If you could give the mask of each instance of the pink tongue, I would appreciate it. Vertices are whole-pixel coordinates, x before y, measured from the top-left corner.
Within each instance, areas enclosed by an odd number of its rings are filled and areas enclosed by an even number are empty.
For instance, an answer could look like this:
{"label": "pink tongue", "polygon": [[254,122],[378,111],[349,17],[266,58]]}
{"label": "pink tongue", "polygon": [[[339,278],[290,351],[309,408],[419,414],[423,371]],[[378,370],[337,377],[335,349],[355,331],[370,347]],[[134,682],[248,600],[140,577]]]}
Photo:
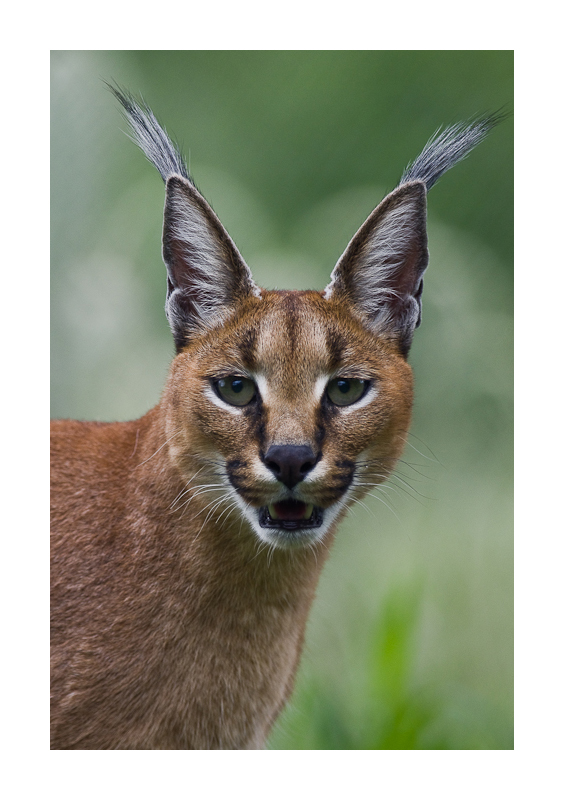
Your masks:
{"label": "pink tongue", "polygon": [[287,500],[274,504],[274,509],[281,520],[292,521],[297,521],[304,518],[306,510],[306,503],[299,501]]}

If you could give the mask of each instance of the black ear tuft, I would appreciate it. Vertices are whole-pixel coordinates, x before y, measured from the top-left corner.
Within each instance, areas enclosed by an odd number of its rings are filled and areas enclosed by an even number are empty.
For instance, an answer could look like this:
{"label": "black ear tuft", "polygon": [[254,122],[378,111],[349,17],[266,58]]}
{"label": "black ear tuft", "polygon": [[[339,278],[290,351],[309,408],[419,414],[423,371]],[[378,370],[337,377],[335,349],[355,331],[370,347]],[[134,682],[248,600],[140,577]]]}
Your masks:
{"label": "black ear tuft", "polygon": [[171,140],[148,106],[124,90],[107,84],[123,108],[132,133],[132,137],[161,175],[166,184],[166,195],[163,237],[163,256],[167,269],[167,287],[166,312],[178,352],[185,346],[195,331],[215,326],[230,313],[238,300],[250,295],[259,296],[260,291],[253,281],[250,271],[233,242],[210,206],[194,185],[179,149]]}
{"label": "black ear tuft", "polygon": [[151,110],[143,101],[136,100],[132,94],[121,88],[107,83],[108,87],[122,106],[125,117],[130,127],[132,140],[138,145],[148,159],[156,168],[165,182],[172,175],[180,175],[190,182],[191,179],[183,157],[178,146],[172,141]]}
{"label": "black ear tuft", "polygon": [[390,193],[372,213],[353,238],[332,273],[331,282],[325,291],[325,298],[339,297],[349,303],[356,314],[374,331],[394,338],[403,354],[407,356],[415,328],[421,323],[421,300],[423,284],[423,275],[428,263],[426,224],[426,193],[446,171],[468,155],[471,150],[485,138],[492,128],[508,116],[505,112],[479,118],[472,122],[454,125],[436,133],[429,141],[420,155],[404,172],[397,189]]}
{"label": "black ear tuft", "polygon": [[499,112],[480,117],[469,123],[459,123],[437,131],[428,142],[418,158],[405,169],[401,179],[399,185],[415,181],[420,181],[424,183],[428,191],[446,171],[463,159],[486,137],[493,128],[507,117],[508,113]]}

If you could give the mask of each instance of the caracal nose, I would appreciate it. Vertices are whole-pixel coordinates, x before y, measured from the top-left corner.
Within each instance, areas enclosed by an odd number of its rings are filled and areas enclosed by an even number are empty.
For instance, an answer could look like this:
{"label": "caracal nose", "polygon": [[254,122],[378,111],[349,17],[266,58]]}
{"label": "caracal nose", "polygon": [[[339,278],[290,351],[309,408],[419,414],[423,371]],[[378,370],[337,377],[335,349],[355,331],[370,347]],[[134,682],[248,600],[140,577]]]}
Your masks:
{"label": "caracal nose", "polygon": [[278,480],[291,489],[306,477],[313,468],[319,459],[309,445],[272,445],[264,456],[264,462]]}

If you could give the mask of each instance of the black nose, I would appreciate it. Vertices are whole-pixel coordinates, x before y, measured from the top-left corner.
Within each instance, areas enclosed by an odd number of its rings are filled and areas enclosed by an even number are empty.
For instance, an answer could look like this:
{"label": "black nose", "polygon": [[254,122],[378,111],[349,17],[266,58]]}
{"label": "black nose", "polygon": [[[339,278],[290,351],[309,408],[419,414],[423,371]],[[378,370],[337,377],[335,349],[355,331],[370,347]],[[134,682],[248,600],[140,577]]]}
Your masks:
{"label": "black nose", "polygon": [[274,445],[269,448],[264,458],[264,462],[278,480],[285,484],[288,488],[292,488],[298,483],[304,479],[307,473],[311,471],[319,459],[320,455],[316,457],[310,446],[283,445]]}

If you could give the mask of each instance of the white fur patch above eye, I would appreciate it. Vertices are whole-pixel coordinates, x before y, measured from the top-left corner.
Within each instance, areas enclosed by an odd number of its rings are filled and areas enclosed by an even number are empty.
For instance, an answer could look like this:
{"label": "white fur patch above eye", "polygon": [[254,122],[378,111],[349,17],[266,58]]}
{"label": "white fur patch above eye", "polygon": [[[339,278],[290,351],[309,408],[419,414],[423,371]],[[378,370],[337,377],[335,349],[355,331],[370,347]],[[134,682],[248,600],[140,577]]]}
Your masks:
{"label": "white fur patch above eye", "polygon": [[[271,390],[267,378],[263,373],[254,373],[251,377],[255,382],[259,391],[262,400],[268,405],[277,401]],[[327,374],[317,378],[313,386],[312,395],[312,399],[316,402],[320,401],[325,391],[331,376]]]}
{"label": "white fur patch above eye", "polygon": [[331,376],[327,375],[322,375],[316,379],[314,387],[314,396],[316,401],[320,401],[326,389],[328,382],[331,380]]}
{"label": "white fur patch above eye", "polygon": [[269,389],[268,382],[265,375],[261,373],[256,373],[252,375],[252,379],[254,380],[257,387],[262,400],[268,405],[272,398],[271,397]]}

